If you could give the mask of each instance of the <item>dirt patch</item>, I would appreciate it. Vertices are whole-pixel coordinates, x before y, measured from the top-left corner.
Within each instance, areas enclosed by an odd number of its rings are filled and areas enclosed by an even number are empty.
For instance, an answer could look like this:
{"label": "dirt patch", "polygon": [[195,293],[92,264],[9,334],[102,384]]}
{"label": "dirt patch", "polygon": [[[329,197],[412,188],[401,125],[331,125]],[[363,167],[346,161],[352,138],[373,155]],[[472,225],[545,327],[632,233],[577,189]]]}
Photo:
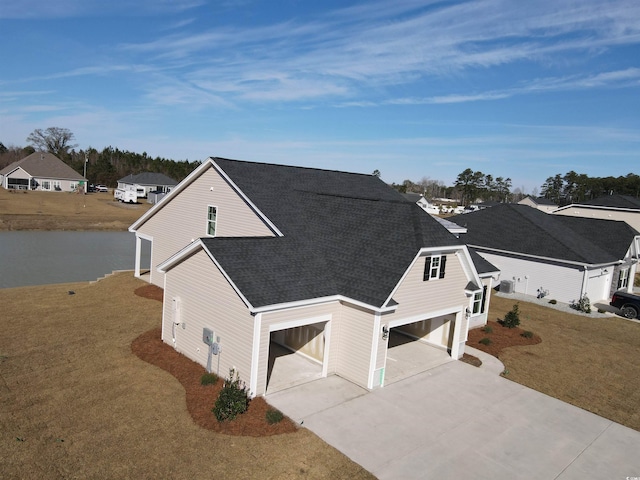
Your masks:
{"label": "dirt patch", "polygon": [[0,215],[0,230],[33,230],[124,231],[143,214],[153,206],[144,200],[137,204],[125,204],[115,201],[112,194],[104,193],[93,193],[84,195],[66,192],[54,192],[30,191],[19,194],[0,188],[0,201],[2,208]]}
{"label": "dirt patch", "polygon": [[156,328],[143,334],[133,341],[131,349],[141,359],[166,371],[171,374],[181,383],[185,390],[187,408],[195,423],[201,427],[221,433],[232,435],[239,435],[259,437],[295,432],[297,427],[289,418],[285,417],[278,423],[270,425],[266,420],[266,414],[268,410],[273,410],[261,396],[251,400],[247,411],[232,421],[224,422],[218,422],[212,410],[224,382],[222,378],[214,385],[201,385],[201,377],[206,371],[202,366],[192,361],[172,348],[161,340],[161,328]]}
{"label": "dirt patch", "polygon": [[[132,353],[131,344],[136,338],[159,327],[162,315],[162,304],[133,294],[138,288],[149,286],[124,271],[94,283],[80,283],[0,289],[0,431],[0,476],[4,479],[129,479],[170,478],[176,480],[203,478],[263,479],[267,480],[312,479],[371,479],[371,474],[303,427],[291,433],[264,437],[229,435],[203,428],[194,421],[189,411],[186,388],[169,373],[140,359]],[[208,397],[203,401],[210,411],[213,399]]]}
{"label": "dirt patch", "polygon": [[462,358],[460,358],[460,361],[472,365],[476,367],[480,367],[482,365],[482,361],[478,358],[469,354],[465,353],[464,353]]}
{"label": "dirt patch", "polygon": [[[531,331],[543,340],[538,344],[503,348],[498,355],[508,372],[506,378],[629,427],[640,431],[640,378],[638,374],[640,367],[640,325],[615,316],[591,316],[577,315],[538,304],[520,301],[520,328]],[[498,296],[492,296],[490,305],[489,318],[502,319],[513,307],[515,300]],[[470,345],[481,349],[477,342],[481,332],[470,331]],[[496,333],[504,329],[500,326],[492,329]]]}
{"label": "dirt patch", "polygon": [[155,300],[162,302],[163,300],[163,293],[164,295],[163,289],[152,284],[149,284],[138,288],[134,290],[134,293],[139,296],[145,298]]}
{"label": "dirt patch", "polygon": [[[507,328],[494,321],[488,321],[486,327],[474,329],[469,331],[467,344],[482,351],[499,358],[503,350],[509,347],[531,345],[536,345],[542,341],[540,337],[534,334],[529,339],[524,336],[525,330],[518,327],[512,328]],[[491,343],[485,344],[480,341],[487,338]]]}

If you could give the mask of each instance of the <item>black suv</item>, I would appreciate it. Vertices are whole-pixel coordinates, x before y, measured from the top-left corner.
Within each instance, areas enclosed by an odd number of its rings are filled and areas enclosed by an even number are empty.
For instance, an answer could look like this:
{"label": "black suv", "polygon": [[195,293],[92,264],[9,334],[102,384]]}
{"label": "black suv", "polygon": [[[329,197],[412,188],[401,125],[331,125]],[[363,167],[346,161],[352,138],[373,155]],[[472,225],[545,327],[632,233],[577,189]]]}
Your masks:
{"label": "black suv", "polygon": [[629,293],[625,291],[616,291],[613,295],[610,305],[619,309],[620,309],[620,314],[626,318],[631,319],[639,318],[640,308],[640,296]]}

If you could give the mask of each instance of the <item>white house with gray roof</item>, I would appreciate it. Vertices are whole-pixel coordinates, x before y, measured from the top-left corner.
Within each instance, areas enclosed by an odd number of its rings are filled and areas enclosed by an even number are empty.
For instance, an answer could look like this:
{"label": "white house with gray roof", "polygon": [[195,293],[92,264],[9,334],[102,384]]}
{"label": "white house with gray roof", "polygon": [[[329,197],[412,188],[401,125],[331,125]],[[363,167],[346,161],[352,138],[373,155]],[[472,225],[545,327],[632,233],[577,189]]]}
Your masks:
{"label": "white house with gray roof", "polygon": [[53,154],[46,152],[35,152],[30,155],[0,170],[0,184],[3,188],[11,190],[30,190],[67,192],[78,191],[79,187],[86,185],[86,179]]}
{"label": "white house with gray roof", "polygon": [[602,302],[607,303],[615,291],[621,289],[631,291],[640,253],[640,233],[624,222],[600,219],[551,215],[525,205],[503,204],[489,209],[447,218],[466,228],[467,232],[460,237],[467,245],[500,270],[501,289],[503,284],[514,292],[534,296],[543,296],[565,303],[575,303],[586,294],[592,303]]}
{"label": "white house with gray roof", "polygon": [[147,172],[136,174],[131,174],[118,180],[117,190],[129,190],[136,191],[138,198],[147,198],[150,192],[154,192],[166,194],[179,183],[177,181],[161,173]]}
{"label": "white house with gray roof", "polygon": [[[195,361],[224,376],[233,367],[248,384],[253,396],[273,391],[270,384],[273,354],[282,348],[314,366],[316,378],[336,374],[370,390],[462,356],[470,323],[486,317],[494,267],[482,259],[478,270],[467,247],[428,214],[373,175],[209,158],[128,229],[136,235],[136,275],[164,288],[162,340]],[[141,269],[142,243],[150,243],[150,273]],[[393,352],[409,343],[421,352],[405,360]],[[291,383],[310,377],[292,372]]]}

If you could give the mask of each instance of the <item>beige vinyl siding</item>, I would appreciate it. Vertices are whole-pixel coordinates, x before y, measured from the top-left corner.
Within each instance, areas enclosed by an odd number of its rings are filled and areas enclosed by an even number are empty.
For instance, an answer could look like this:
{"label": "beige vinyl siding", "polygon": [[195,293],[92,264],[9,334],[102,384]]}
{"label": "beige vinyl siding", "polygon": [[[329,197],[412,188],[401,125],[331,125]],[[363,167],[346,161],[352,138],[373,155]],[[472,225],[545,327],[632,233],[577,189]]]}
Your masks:
{"label": "beige vinyl siding", "polygon": [[151,283],[162,286],[164,275],[156,270],[157,266],[189,244],[194,239],[206,236],[208,207],[212,205],[217,207],[217,218],[216,237],[273,236],[272,232],[256,214],[213,168],[210,168],[161,208],[142,225],[137,229],[138,233],[153,237],[151,256]]}
{"label": "beige vinyl siding", "polygon": [[452,254],[447,254],[445,278],[423,281],[423,275],[426,256],[418,259],[410,270],[392,298],[399,304],[395,312],[384,317],[384,322],[405,318],[412,318],[418,316],[430,317],[429,313],[444,310],[450,310],[456,307],[466,307],[469,302],[464,292],[468,280],[461,265],[459,256]]}
{"label": "beige vinyl siding", "polygon": [[624,221],[636,230],[640,232],[640,211],[632,212],[609,209],[588,208],[579,206],[565,208],[553,212],[553,214],[558,215],[611,220]]}
{"label": "beige vinyl siding", "polygon": [[316,324],[314,319],[330,317],[331,326],[330,333],[331,337],[324,340],[324,346],[329,348],[329,355],[327,369],[327,374],[335,374],[338,342],[337,334],[340,328],[336,328],[340,317],[340,305],[337,301],[327,304],[317,305],[306,307],[294,308],[272,312],[264,313],[262,317],[259,352],[256,395],[263,395],[266,390],[266,381],[268,365],[268,355],[270,340],[270,328],[274,327],[277,328],[278,324],[308,320],[310,324],[322,325],[322,329],[326,328],[326,321],[320,324]]}
{"label": "beige vinyl siding", "polygon": [[[172,346],[172,299],[179,298],[182,321],[186,323],[186,328],[176,327],[176,350],[203,366],[207,366],[208,347],[202,340],[203,328],[210,328],[220,339],[221,352],[219,355],[221,376],[226,377],[231,367],[235,366],[242,380],[249,382],[251,370],[252,340],[254,319],[246,307],[211,260],[202,249],[167,272],[166,285],[164,296],[163,340]],[[216,372],[218,364],[218,356],[212,356],[212,371]]]}
{"label": "beige vinyl siding", "polygon": [[338,349],[338,357],[337,372],[340,376],[361,386],[367,387],[371,360],[371,350],[373,346],[373,336],[379,332],[374,332],[374,317],[373,313],[351,305],[343,304],[342,314],[340,324],[340,337]]}

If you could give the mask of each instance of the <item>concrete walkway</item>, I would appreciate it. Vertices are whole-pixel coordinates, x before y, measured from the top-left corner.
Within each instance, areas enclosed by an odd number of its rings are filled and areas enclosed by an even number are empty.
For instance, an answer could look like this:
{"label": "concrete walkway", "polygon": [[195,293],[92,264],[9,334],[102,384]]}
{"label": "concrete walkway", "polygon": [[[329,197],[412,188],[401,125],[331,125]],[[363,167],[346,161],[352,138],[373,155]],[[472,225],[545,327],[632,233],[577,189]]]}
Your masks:
{"label": "concrete walkway", "polygon": [[623,479],[640,475],[640,433],[503,378],[493,372],[498,367],[484,369],[453,361],[372,392],[367,391],[337,376],[321,379],[267,396],[268,402],[382,479]]}

